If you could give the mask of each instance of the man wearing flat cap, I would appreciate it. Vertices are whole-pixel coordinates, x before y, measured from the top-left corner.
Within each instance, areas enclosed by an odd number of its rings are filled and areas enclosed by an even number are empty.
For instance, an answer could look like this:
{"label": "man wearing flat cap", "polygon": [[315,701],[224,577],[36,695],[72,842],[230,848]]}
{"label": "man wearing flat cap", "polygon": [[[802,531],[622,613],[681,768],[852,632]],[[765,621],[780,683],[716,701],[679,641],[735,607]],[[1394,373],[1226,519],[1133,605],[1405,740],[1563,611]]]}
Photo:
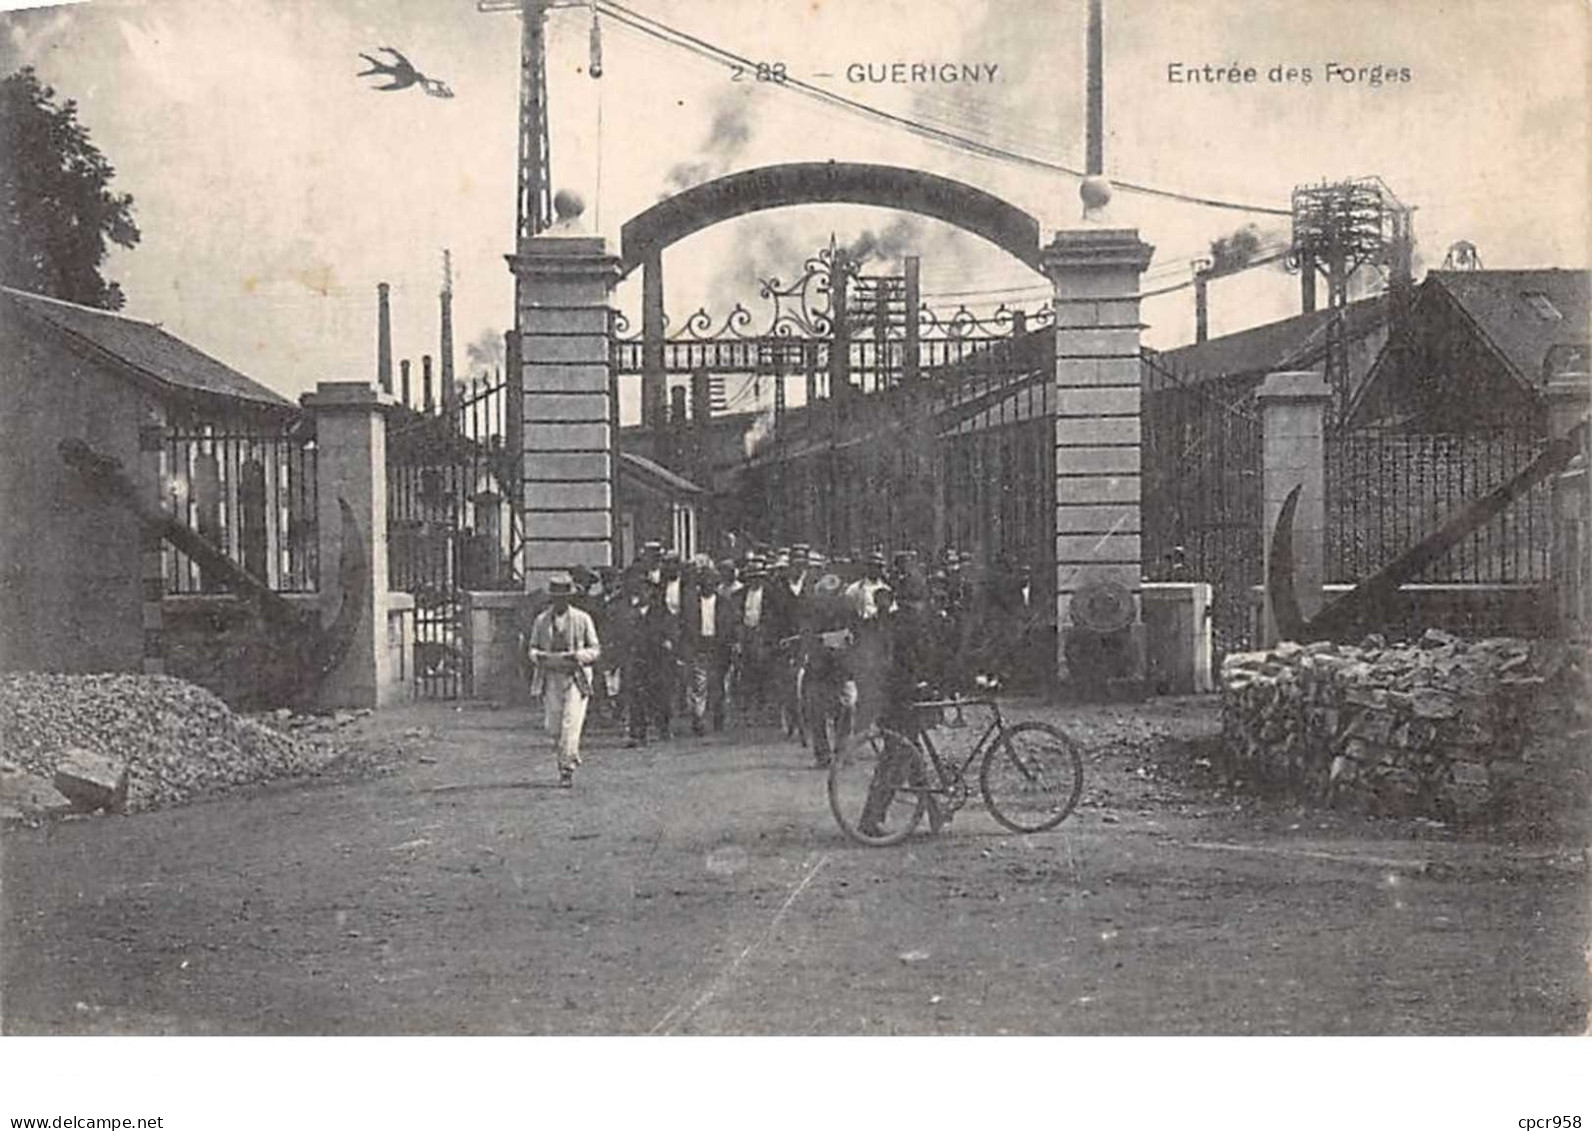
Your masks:
{"label": "man wearing flat cap", "polygon": [[545,731],[554,742],[561,788],[572,787],[575,768],[581,764],[579,747],[585,717],[592,690],[593,666],[602,654],[595,626],[589,614],[571,604],[575,586],[570,573],[553,573],[548,582],[549,605],[538,614],[531,628],[528,650],[534,668],[532,694],[543,699]]}

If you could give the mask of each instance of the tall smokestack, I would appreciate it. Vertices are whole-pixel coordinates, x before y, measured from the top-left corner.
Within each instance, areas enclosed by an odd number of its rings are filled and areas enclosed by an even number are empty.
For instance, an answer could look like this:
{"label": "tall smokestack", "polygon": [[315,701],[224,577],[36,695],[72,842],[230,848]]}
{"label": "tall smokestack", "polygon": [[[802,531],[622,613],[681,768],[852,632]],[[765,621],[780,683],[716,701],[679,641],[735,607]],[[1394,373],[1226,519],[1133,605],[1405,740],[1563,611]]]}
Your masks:
{"label": "tall smokestack", "polygon": [[1090,175],[1103,175],[1103,163],[1103,31],[1102,0],[1088,0],[1087,47],[1086,171]]}
{"label": "tall smokestack", "polygon": [[441,398],[444,410],[451,410],[457,399],[455,381],[452,312],[452,284],[451,251],[444,248],[444,283],[440,294],[441,314],[440,335]]}
{"label": "tall smokestack", "polygon": [[711,398],[710,375],[706,370],[695,370],[690,376],[690,409],[692,425],[699,427],[705,426],[709,422],[711,415]]}
{"label": "tall smokestack", "polygon": [[434,395],[433,376],[433,358],[429,355],[422,355],[422,411],[427,414],[432,413],[436,406]]}
{"label": "tall smokestack", "polygon": [[1194,277],[1195,311],[1195,343],[1207,341],[1208,336],[1208,284],[1210,276],[1208,269],[1201,268],[1195,270]]}
{"label": "tall smokestack", "polygon": [[833,340],[830,353],[829,382],[829,397],[832,402],[844,403],[840,400],[849,394],[850,329],[848,307],[848,275],[850,260],[845,250],[837,248],[831,258],[830,277],[830,315]]}
{"label": "tall smokestack", "polygon": [[386,282],[378,283],[378,331],[377,354],[377,379],[380,390],[386,393],[392,393],[392,350],[390,308],[390,288]]}
{"label": "tall smokestack", "polygon": [[409,359],[404,359],[400,362],[401,402],[405,407],[411,407],[412,403],[411,392],[411,363]]}

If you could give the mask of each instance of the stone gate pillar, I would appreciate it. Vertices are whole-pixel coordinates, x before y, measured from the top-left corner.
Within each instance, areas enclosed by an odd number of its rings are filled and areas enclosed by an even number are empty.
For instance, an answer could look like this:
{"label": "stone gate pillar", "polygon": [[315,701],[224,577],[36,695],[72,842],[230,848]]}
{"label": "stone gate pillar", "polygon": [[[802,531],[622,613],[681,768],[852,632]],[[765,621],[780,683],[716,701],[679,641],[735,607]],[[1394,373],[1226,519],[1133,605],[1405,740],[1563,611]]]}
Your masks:
{"label": "stone gate pillar", "polygon": [[611,295],[620,273],[618,257],[610,254],[603,237],[569,234],[573,216],[549,231],[527,240],[509,262],[517,283],[516,331],[523,384],[522,414],[524,559],[523,572],[527,590],[543,588],[550,573],[582,565],[593,568],[613,565],[613,475],[616,437],[613,429],[610,337]]}
{"label": "stone gate pillar", "polygon": [[[357,597],[362,603],[353,643],[343,662],[319,685],[318,704],[324,707],[378,707],[406,698],[408,686],[397,668],[402,659],[390,645],[386,449],[386,412],[394,401],[365,382],[320,382],[314,392],[301,395],[301,405],[314,416],[316,432],[316,514],[318,581],[323,623],[330,624],[338,613],[343,596],[340,576],[344,539],[357,538],[368,569],[368,586]],[[339,499],[349,503],[355,525],[344,525]]]}
{"label": "stone gate pillar", "polygon": [[1077,682],[1068,669],[1068,637],[1080,628],[1072,614],[1074,597],[1086,586],[1117,583],[1131,595],[1131,617],[1123,637],[1131,649],[1117,680],[1142,683],[1144,668],[1139,600],[1142,580],[1140,506],[1141,386],[1139,280],[1154,251],[1133,229],[1096,228],[1061,231],[1041,253],[1041,265],[1053,284],[1055,319],[1055,526],[1058,674],[1063,683]]}
{"label": "stone gate pillar", "polygon": [[[1308,620],[1322,608],[1325,577],[1325,421],[1333,393],[1322,376],[1312,371],[1270,373],[1256,393],[1262,416],[1263,555],[1269,577],[1272,536],[1285,499],[1295,486],[1302,487],[1293,522],[1293,538],[1295,591],[1301,614]],[[1265,599],[1263,627],[1264,646],[1271,647],[1279,641],[1279,635],[1268,593]]]}

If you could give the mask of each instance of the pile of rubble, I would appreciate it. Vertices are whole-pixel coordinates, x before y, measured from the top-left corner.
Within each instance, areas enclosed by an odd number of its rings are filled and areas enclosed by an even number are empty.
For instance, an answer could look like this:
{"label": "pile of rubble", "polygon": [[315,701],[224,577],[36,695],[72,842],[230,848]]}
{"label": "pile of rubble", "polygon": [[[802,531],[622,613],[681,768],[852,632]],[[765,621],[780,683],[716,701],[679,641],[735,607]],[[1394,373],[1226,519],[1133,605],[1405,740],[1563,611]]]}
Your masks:
{"label": "pile of rubble", "polygon": [[0,788],[12,813],[64,808],[133,811],[162,806],[233,787],[316,772],[338,756],[337,745],[321,734],[298,729],[292,734],[261,721],[237,715],[212,693],[174,677],[115,674],[74,676],[26,673],[0,675]]}
{"label": "pile of rubble", "polygon": [[1563,644],[1496,638],[1469,643],[1432,629],[1415,644],[1390,646],[1379,635],[1358,645],[1283,643],[1271,652],[1229,654],[1222,666],[1223,735],[1228,775],[1259,787],[1279,789],[1302,800],[1352,800],[1370,812],[1464,821],[1505,816],[1534,767],[1532,738],[1540,732],[1579,725],[1564,712],[1585,710],[1586,655]]}

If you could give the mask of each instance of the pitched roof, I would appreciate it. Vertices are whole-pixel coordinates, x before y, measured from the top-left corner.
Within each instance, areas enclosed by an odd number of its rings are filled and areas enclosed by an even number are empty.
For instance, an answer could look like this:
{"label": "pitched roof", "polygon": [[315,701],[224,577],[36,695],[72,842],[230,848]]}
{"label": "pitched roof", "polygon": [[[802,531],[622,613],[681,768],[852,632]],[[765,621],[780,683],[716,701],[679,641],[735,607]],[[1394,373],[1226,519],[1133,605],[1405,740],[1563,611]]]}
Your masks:
{"label": "pitched roof", "polygon": [[291,407],[293,402],[161,329],[157,324],[8,287],[0,287],[0,294],[68,336],[98,348],[160,384],[178,390],[236,399],[278,408]]}
{"label": "pitched roof", "polygon": [[620,451],[621,470],[627,470],[659,480],[666,486],[678,491],[693,494],[706,494],[705,489],[656,462],[632,452]]}
{"label": "pitched roof", "polygon": [[[1159,353],[1162,362],[1181,376],[1196,380],[1209,380],[1246,375],[1259,375],[1281,368],[1308,368],[1325,353],[1328,324],[1334,315],[1328,307]],[[1354,301],[1344,307],[1348,341],[1356,340],[1380,328],[1387,318],[1386,296],[1378,295]]]}
{"label": "pitched roof", "polygon": [[1550,348],[1561,345],[1585,345],[1592,334],[1592,312],[1589,308],[1589,284],[1592,274],[1584,270],[1554,269],[1523,270],[1429,271],[1425,285],[1439,287],[1449,294],[1519,378],[1531,389],[1542,385],[1545,360]]}

